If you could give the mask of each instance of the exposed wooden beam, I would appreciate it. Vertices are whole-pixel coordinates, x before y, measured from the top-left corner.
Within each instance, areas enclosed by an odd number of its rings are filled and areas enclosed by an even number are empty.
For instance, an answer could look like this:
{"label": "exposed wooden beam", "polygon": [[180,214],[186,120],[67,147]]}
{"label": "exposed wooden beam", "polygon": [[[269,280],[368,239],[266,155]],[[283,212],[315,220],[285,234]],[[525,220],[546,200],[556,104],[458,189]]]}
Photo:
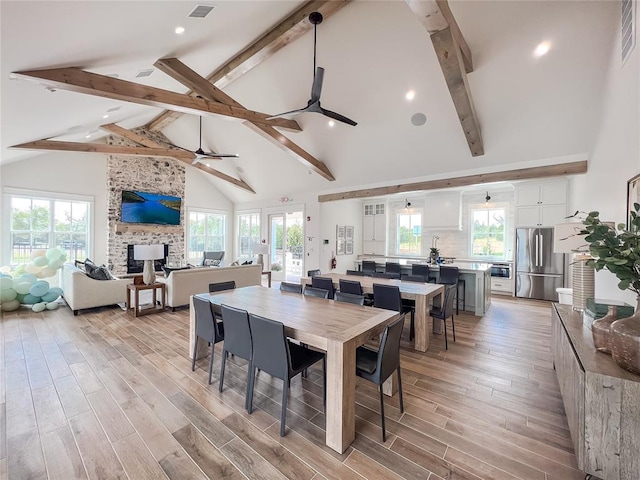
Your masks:
{"label": "exposed wooden beam", "polygon": [[[101,129],[116,135],[130,140],[146,147],[153,148],[167,148],[143,135],[141,135],[131,130],[121,127],[114,123],[109,124],[105,124],[100,126]],[[194,159],[195,157],[195,153],[190,156]]]}
{"label": "exposed wooden beam", "polygon": [[214,102],[161,89],[84,71],[78,68],[58,68],[54,69],[23,71],[13,73],[11,78],[21,78],[33,81],[34,79],[40,84],[53,87],[57,89],[70,91],[139,104],[169,109],[186,113],[199,115],[206,114],[213,114],[275,126],[300,132],[300,126],[294,120],[280,119],[266,120],[270,115]]}
{"label": "exposed wooden beam", "polygon": [[[167,58],[158,60],[154,64],[157,68],[192,90],[207,100],[213,101],[240,108],[243,106],[203,77],[176,58]],[[328,180],[333,181],[335,179],[325,164],[311,155],[272,127],[267,125],[253,122],[243,122],[249,127],[292,155],[305,165]]]}
{"label": "exposed wooden beam", "polygon": [[75,142],[58,141],[44,139],[12,146],[11,148],[16,148],[38,150],[60,151],[94,153],[99,153],[111,155],[120,155],[166,157],[184,160],[190,163],[195,156],[189,152],[172,149],[164,147],[156,148],[103,144]]}
{"label": "exposed wooden beam", "polygon": [[480,174],[436,180],[357,190],[322,195],[318,196],[318,202],[327,202],[339,200],[375,197],[400,193],[440,189],[466,186],[506,181],[512,181],[570,175],[587,173],[587,160],[554,165]]}
{"label": "exposed wooden beam", "polygon": [[[344,7],[351,0],[312,0],[304,4],[259,38],[208,76],[207,80],[219,88],[223,88],[271,56],[283,47],[291,43],[313,28],[312,24],[307,20],[309,14],[315,11],[321,12],[325,19]],[[151,131],[160,131],[183,114],[173,111],[165,111],[149,123],[146,127]],[[189,91],[188,95],[195,95],[195,91]]]}
{"label": "exposed wooden beam", "polygon": [[[246,182],[237,179],[200,163],[192,165],[192,161],[195,156],[191,152],[167,148],[143,147],[73,142],[68,142],[49,140],[40,140],[12,146],[11,148],[16,148],[40,150],[67,151],[74,152],[97,153],[112,155],[125,155],[151,157],[164,157],[173,158],[188,165],[192,166],[243,189],[251,193],[256,193]],[[120,136],[132,139],[133,136],[141,136],[122,128],[130,134]],[[148,141],[156,145],[158,145],[150,140]]]}
{"label": "exposed wooden beam", "polygon": [[445,0],[404,0],[419,18],[430,35],[434,49],[442,70],[464,133],[468,143],[472,156],[479,156],[484,154],[484,148],[479,123],[476,116],[470,89],[467,80],[466,73],[472,71],[473,67],[470,51]]}

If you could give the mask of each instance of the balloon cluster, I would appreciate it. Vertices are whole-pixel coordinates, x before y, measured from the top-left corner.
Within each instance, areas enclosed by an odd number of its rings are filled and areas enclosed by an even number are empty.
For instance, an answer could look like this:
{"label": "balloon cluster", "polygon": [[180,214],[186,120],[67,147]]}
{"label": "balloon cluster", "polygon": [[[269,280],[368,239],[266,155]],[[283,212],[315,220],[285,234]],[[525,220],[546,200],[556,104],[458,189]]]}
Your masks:
{"label": "balloon cluster", "polygon": [[13,311],[18,309],[21,304],[29,304],[34,312],[40,312],[46,309],[53,310],[58,307],[57,299],[62,295],[63,291],[57,287],[51,288],[48,282],[41,279],[53,276],[66,260],[66,253],[56,247],[47,250],[39,249],[32,252],[30,263],[18,265],[12,273],[11,268],[6,266],[0,268],[0,311]]}

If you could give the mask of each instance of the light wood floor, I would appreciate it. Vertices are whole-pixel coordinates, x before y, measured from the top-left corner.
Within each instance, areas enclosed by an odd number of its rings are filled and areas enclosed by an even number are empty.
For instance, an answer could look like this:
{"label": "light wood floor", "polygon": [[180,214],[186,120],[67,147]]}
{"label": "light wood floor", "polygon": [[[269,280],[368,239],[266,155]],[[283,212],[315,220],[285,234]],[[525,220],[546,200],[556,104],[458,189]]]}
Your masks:
{"label": "light wood floor", "polygon": [[318,369],[311,371],[308,379],[296,378],[292,383],[287,436],[279,438],[280,382],[262,373],[256,386],[256,410],[249,416],[244,409],[245,361],[229,359],[223,394],[217,393],[220,351],[217,345],[214,384],[207,385],[207,358],[192,373],[187,353],[188,309],[135,318],[117,308],[94,309],[74,317],[67,308],[35,314],[28,310],[3,314],[0,332],[0,479],[102,479],[113,478],[134,479],[326,479],[499,479],[568,480],[585,478],[576,468],[559,390],[550,357],[550,308],[548,303],[495,298],[488,314],[483,318],[466,315],[456,316],[457,341],[444,350],[444,338],[436,336],[425,355],[403,347],[402,355],[405,413],[400,414],[397,396],[386,401],[387,441],[381,444],[378,396],[375,386],[359,379],[356,393],[357,435],[351,447],[341,456],[324,446],[321,379]]}

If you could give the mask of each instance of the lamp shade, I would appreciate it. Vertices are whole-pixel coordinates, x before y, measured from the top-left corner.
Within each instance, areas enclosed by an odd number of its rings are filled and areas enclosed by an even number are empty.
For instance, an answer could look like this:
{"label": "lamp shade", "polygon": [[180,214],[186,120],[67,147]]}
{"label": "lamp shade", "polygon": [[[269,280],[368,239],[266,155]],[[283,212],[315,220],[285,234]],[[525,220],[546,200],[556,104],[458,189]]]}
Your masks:
{"label": "lamp shade", "polygon": [[554,242],[553,249],[554,253],[574,253],[578,251],[583,252],[589,252],[589,246],[585,239],[585,235],[579,233],[584,228],[582,223],[573,222],[560,224],[554,226]]}
{"label": "lamp shade", "polygon": [[265,243],[259,243],[254,245],[253,250],[255,254],[268,254],[269,252],[269,245]]}
{"label": "lamp shade", "polygon": [[160,244],[155,244],[151,245],[134,245],[134,260],[151,260],[162,259],[164,256],[164,245]]}

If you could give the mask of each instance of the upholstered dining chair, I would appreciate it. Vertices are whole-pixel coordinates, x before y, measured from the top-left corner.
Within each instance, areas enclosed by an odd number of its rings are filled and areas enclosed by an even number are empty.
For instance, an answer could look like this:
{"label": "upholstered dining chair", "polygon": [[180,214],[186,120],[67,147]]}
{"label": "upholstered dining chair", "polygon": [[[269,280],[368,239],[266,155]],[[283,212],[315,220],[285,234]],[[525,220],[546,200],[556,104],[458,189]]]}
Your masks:
{"label": "upholstered dining chair", "polygon": [[463,312],[465,309],[466,281],[460,278],[458,267],[441,265],[439,273],[438,283],[448,285],[456,285],[456,299],[455,297],[456,314],[459,314],[460,286],[462,286],[462,294]]}
{"label": "upholstered dining chair", "polygon": [[365,276],[372,276],[376,271],[376,265],[375,261],[362,260],[362,271]]}
{"label": "upholstered dining chair", "polygon": [[212,349],[211,354],[209,369],[208,383],[211,384],[215,344],[224,340],[224,327],[222,323],[216,321],[210,301],[193,296],[193,301],[195,317],[195,332],[196,338],[194,344],[192,363],[192,371],[195,371],[195,365],[197,354],[198,338],[202,338],[211,344]]}
{"label": "upholstered dining chair", "polygon": [[364,295],[360,295],[342,292],[343,291],[337,291],[335,294],[335,300],[339,302],[350,303],[360,305],[364,305],[365,299]]}
{"label": "upholstered dining chair", "polygon": [[333,281],[331,278],[316,276],[312,278],[312,287],[327,290],[329,299],[333,299],[335,290],[334,288]]}
{"label": "upholstered dining chair", "polygon": [[399,400],[400,404],[400,411],[404,412],[400,362],[400,339],[405,318],[404,314],[396,320],[386,327],[382,335],[380,342],[379,349],[376,351],[364,346],[358,347],[356,351],[356,374],[361,377],[379,386],[381,418],[382,440],[386,441],[383,384],[394,372],[397,372]]}
{"label": "upholstered dining chair", "polygon": [[311,270],[308,270],[307,272],[307,276],[310,277],[315,277],[313,276],[321,275],[321,270],[319,269],[315,269]]}
{"label": "upholstered dining chair", "polygon": [[386,262],[385,265],[385,273],[389,275],[390,275],[389,278],[393,278],[400,279],[401,277],[401,267],[399,263],[393,262]]}
{"label": "upholstered dining chair", "polygon": [[342,279],[339,279],[339,291],[345,293],[360,295],[363,293],[361,283],[358,281]]}
{"label": "upholstered dining chair", "polygon": [[364,272],[359,270],[346,270],[346,275],[357,276],[364,276]]}
{"label": "upholstered dining chair", "polygon": [[248,312],[247,311],[222,304],[221,307],[223,320],[227,326],[223,347],[222,361],[219,382],[219,391],[222,392],[223,388],[226,363],[228,353],[240,358],[247,360],[249,362],[246,392],[245,397],[245,408],[248,408],[248,395],[252,361],[253,343],[249,320]]}
{"label": "upholstered dining chair", "polygon": [[446,324],[446,320],[451,317],[452,328],[453,332],[453,340],[455,343],[455,334],[454,311],[453,304],[456,294],[457,284],[445,286],[445,296],[444,301],[440,307],[432,307],[429,313],[432,318],[442,320],[444,325],[445,345],[445,349],[448,350],[448,344]]}
{"label": "upholstered dining chair", "polygon": [[303,285],[294,283],[286,282],[281,282],[280,285],[280,290],[285,292],[289,292],[301,294],[302,292],[302,286]]}
{"label": "upholstered dining chair", "polygon": [[415,326],[414,322],[415,308],[409,305],[403,305],[399,287],[395,285],[374,284],[373,285],[374,307],[397,311],[400,313],[411,313],[410,336],[410,340],[414,338],[414,332]]}
{"label": "upholstered dining chair", "polygon": [[326,399],[326,365],[325,354],[293,343],[288,340],[282,323],[250,313],[249,319],[251,332],[256,340],[253,345],[253,355],[250,367],[250,374],[248,400],[248,412],[252,414],[253,402],[253,395],[255,380],[255,369],[265,372],[273,377],[283,380],[283,389],[281,411],[281,420],[280,437],[285,435],[286,414],[290,380],[317,362],[322,360],[323,376],[323,398]]}
{"label": "upholstered dining chair", "polygon": [[304,289],[303,294],[306,296],[328,299],[329,292],[327,290],[319,288],[312,287],[307,285]]}

